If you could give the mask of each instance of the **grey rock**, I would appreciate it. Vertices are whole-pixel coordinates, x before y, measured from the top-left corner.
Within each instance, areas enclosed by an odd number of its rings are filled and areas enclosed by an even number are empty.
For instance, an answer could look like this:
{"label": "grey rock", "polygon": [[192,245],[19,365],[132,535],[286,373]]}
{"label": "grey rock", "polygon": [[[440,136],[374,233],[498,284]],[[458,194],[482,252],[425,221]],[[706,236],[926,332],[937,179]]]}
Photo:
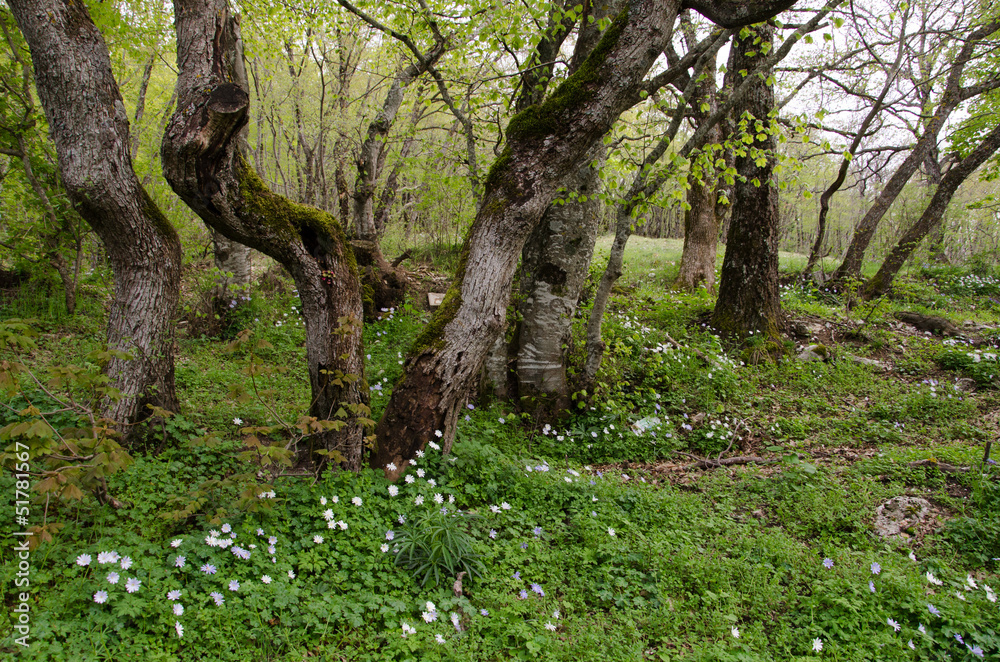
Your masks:
{"label": "grey rock", "polygon": [[919,497],[903,496],[897,496],[886,501],[877,507],[874,526],[877,533],[880,537],[887,538],[898,536],[909,537],[914,529],[926,519],[930,513],[931,505],[927,500]]}

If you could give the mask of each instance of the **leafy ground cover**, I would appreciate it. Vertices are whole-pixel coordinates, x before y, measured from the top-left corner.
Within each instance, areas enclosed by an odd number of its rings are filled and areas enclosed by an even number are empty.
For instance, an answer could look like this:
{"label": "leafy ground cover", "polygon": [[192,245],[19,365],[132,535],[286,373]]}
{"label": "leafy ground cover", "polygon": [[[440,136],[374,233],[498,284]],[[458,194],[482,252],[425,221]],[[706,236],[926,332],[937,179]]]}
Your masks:
{"label": "leafy ground cover", "polygon": [[[178,339],[177,380],[183,411],[149,430],[148,441],[106,485],[118,508],[91,499],[49,499],[45,517],[64,526],[32,553],[31,646],[14,644],[14,523],[2,521],[4,612],[0,619],[0,651],[27,660],[799,660],[1000,660],[1000,577],[1000,490],[996,465],[984,461],[984,447],[998,432],[996,273],[938,269],[914,274],[892,297],[852,308],[849,295],[787,285],[782,298],[794,334],[785,362],[760,364],[753,348],[727,353],[701,321],[713,299],[669,291],[680,247],[645,239],[636,243],[604,329],[610,351],[595,392],[577,394],[573,415],[561,421],[535,421],[507,403],[472,401],[451,454],[443,457],[433,441],[397,485],[375,472],[328,472],[318,481],[270,461],[272,451],[296,440],[295,420],[308,406],[300,323],[293,288],[253,289],[235,304],[227,339],[187,334]],[[101,339],[91,321],[50,316],[45,298],[29,294],[8,302],[4,316],[34,317],[39,335],[20,349],[7,345],[37,375],[19,374],[21,393],[7,398],[5,445],[15,442],[15,425],[33,420],[29,407],[58,412],[60,393],[88,387],[67,377],[66,365],[99,375]],[[378,417],[400,373],[403,351],[430,317],[417,300],[365,328],[374,416]],[[899,495],[920,496],[932,504],[930,518],[895,538],[883,539],[872,528],[877,505]],[[964,333],[943,338],[919,332],[893,317],[903,310],[948,317]],[[822,344],[829,360],[805,362],[793,358],[809,344]],[[75,422],[67,411],[50,417],[55,428],[71,429]],[[96,283],[87,310],[100,311],[101,284]],[[2,493],[14,495],[15,481],[4,471]],[[20,333],[7,321],[7,341]]]}

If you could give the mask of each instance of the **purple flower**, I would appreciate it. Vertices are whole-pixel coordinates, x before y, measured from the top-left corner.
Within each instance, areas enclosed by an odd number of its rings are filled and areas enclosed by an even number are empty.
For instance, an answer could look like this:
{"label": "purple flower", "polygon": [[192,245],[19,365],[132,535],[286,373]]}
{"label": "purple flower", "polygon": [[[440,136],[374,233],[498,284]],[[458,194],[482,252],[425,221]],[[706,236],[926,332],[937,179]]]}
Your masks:
{"label": "purple flower", "polygon": [[516,571],[513,575],[513,578],[517,580],[520,580],[520,571]]}
{"label": "purple flower", "polygon": [[967,648],[969,649],[970,653],[979,658],[984,658],[984,652],[981,647],[977,645],[971,647],[966,643]]}
{"label": "purple flower", "polygon": [[489,615],[489,613],[487,609],[481,609],[480,612],[481,615],[484,616],[484,617]]}
{"label": "purple flower", "polygon": [[961,635],[959,634],[955,634],[954,637],[959,643],[964,644],[964,641]]}
{"label": "purple flower", "polygon": [[873,562],[870,567],[871,571],[872,574],[876,575],[880,573],[881,571],[881,567],[879,563],[875,562]]}
{"label": "purple flower", "polygon": [[941,615],[939,611],[934,605],[930,604],[928,604],[928,609],[931,614],[937,616],[941,617],[939,616]]}
{"label": "purple flower", "polygon": [[543,597],[545,596],[544,592],[541,586],[536,583],[531,583],[530,587],[532,591]]}
{"label": "purple flower", "polygon": [[528,595],[526,590],[522,589],[519,593],[519,598],[523,600],[523,599],[527,599]]}
{"label": "purple flower", "polygon": [[495,529],[491,529],[489,533],[489,537],[492,539],[495,539],[497,535],[497,533]]}
{"label": "purple flower", "polygon": [[534,535],[537,537],[541,536],[543,531],[544,530],[540,527],[535,527],[533,531]]}
{"label": "purple flower", "polygon": [[211,564],[204,564],[200,569],[203,573],[207,574],[212,575],[216,573],[216,567]]}
{"label": "purple flower", "polygon": [[876,591],[876,589],[873,581],[869,581],[869,589],[871,593],[875,593]]}
{"label": "purple flower", "polygon": [[528,543],[525,542],[521,544],[521,549],[527,549],[528,547]]}
{"label": "purple flower", "polygon": [[217,606],[221,606],[224,602],[224,598],[222,594],[217,592],[211,592],[209,597],[212,597],[215,602]]}
{"label": "purple flower", "polygon": [[822,562],[824,567],[828,569],[831,569],[834,565],[834,561],[830,558],[824,558]]}

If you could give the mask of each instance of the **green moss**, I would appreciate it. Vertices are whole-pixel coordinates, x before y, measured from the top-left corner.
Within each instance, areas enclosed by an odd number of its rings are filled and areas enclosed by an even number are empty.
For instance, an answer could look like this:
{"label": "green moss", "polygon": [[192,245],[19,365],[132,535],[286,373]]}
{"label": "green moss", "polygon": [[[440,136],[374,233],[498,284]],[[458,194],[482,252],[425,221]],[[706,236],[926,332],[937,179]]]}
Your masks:
{"label": "green moss", "polygon": [[602,81],[600,70],[606,59],[617,44],[628,21],[629,13],[627,5],[618,15],[606,31],[597,45],[577,71],[562,83],[549,98],[539,105],[530,106],[512,118],[507,127],[508,142],[536,138],[542,138],[557,133],[565,127],[563,115],[566,110],[578,107],[587,101],[592,97]]}
{"label": "green moss", "polygon": [[499,180],[505,170],[509,164],[511,159],[511,150],[508,144],[498,158],[494,162],[491,167],[485,181],[484,187],[486,191],[494,189],[499,185]]}
{"label": "green moss", "polygon": [[[352,275],[360,276],[355,256],[339,223],[331,214],[318,209],[296,203],[273,193],[248,162],[240,154],[237,174],[240,184],[240,194],[248,212],[258,217],[272,229],[277,236],[287,241],[300,239],[312,253],[321,252],[331,255],[340,255],[347,264]],[[340,247],[334,251],[334,244]],[[310,241],[316,245],[310,246]]]}
{"label": "green moss", "polygon": [[148,194],[144,187],[140,186],[140,193],[142,197],[140,204],[143,215],[152,222],[157,231],[164,237],[172,237],[179,242],[176,230]]}
{"label": "green moss", "polygon": [[462,303],[461,290],[464,279],[468,257],[468,240],[460,257],[455,279],[449,288],[441,305],[427,326],[414,341],[408,355],[412,357],[418,356],[426,351],[435,351],[443,348],[443,336],[445,327],[454,319]]}

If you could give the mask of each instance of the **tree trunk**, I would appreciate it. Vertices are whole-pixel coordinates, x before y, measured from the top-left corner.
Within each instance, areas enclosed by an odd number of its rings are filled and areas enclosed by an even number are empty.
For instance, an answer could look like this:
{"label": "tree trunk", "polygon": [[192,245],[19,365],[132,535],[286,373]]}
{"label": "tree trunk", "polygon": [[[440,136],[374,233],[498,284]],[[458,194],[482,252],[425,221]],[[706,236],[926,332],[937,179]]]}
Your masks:
{"label": "tree trunk", "polygon": [[306,327],[306,351],[312,397],[310,413],[320,420],[339,420],[337,425],[313,438],[312,451],[317,444],[326,450],[340,452],[348,469],[360,468],[363,437],[360,417],[368,415],[368,389],[365,381],[361,329],[362,307],[359,276],[351,249],[336,219],[324,212],[291,202],[271,192],[246,160],[240,136],[248,120],[249,95],[237,20],[229,13],[226,0],[176,0],[175,7],[179,72],[177,88],[179,112],[174,114],[162,140],[163,173],[174,190],[206,223],[232,240],[253,247],[278,261],[292,274],[301,300]]}
{"label": "tree trunk", "polygon": [[[691,292],[701,285],[710,293],[715,292],[715,266],[719,229],[716,205],[717,195],[715,186],[717,176],[705,174],[702,182],[697,181],[693,175],[689,175],[690,188],[688,192],[687,199],[690,209],[685,211],[684,221],[685,227],[683,250],[680,267],[675,286]],[[714,135],[708,139],[712,143],[720,143],[722,139],[721,130],[717,125]]]}
{"label": "tree trunk", "polygon": [[456,278],[438,312],[410,351],[403,378],[396,386],[378,429],[378,447],[371,465],[382,468],[392,463],[399,468],[441,430],[446,453],[453,443],[456,419],[492,345],[504,326],[514,272],[523,244],[556,194],[559,184],[580,162],[593,143],[606,133],[620,114],[637,101],[642,77],[669,40],[678,6],[670,0],[635,0],[617,17],[585,64],[556,90],[546,102],[516,114],[507,127],[507,143],[485,183],[484,202],[468,234]]}
{"label": "tree trunk", "polygon": [[114,272],[114,290],[107,336],[109,349],[128,353],[129,358],[114,357],[106,367],[111,384],[122,396],[103,402],[103,414],[123,426],[148,416],[147,403],[175,411],[179,408],[174,389],[173,352],[173,316],[179,296],[181,256],[179,237],[136,178],[131,162],[128,122],[104,40],[88,14],[85,4],[63,0],[10,0],[9,5],[31,49],[36,83],[58,154],[62,180],[75,207],[103,241]]}
{"label": "tree trunk", "polygon": [[906,232],[885,260],[877,273],[866,286],[863,293],[864,297],[869,299],[887,292],[899,270],[923,239],[930,231],[939,226],[953,195],[964,181],[970,175],[1000,148],[1000,125],[992,130],[972,152],[949,170],[943,177],[930,202],[921,216]]}
{"label": "tree trunk", "polygon": [[596,242],[600,203],[599,197],[601,184],[599,169],[607,151],[600,140],[561,184],[566,191],[561,194],[570,198],[563,203],[550,205],[525,245],[522,255],[521,314],[517,338],[517,370],[518,396],[522,406],[544,420],[568,408],[570,404],[565,360],[575,312]]}
{"label": "tree trunk", "polygon": [[[776,129],[770,116],[775,106],[773,86],[766,83],[769,72],[755,75],[751,88],[736,107],[734,115],[739,119],[738,130],[752,141],[742,145],[742,154],[738,153],[735,164],[739,176],[734,190],[734,205],[720,281],[719,295],[712,319],[712,326],[725,338],[742,344],[750,333],[762,333],[767,341],[780,341],[781,314],[778,287],[778,255],[777,244],[779,225],[778,190],[772,177],[775,163]],[[758,58],[747,53],[758,53],[773,41],[774,27],[768,23],[751,30],[751,35],[736,42],[735,71],[753,70]]]}

